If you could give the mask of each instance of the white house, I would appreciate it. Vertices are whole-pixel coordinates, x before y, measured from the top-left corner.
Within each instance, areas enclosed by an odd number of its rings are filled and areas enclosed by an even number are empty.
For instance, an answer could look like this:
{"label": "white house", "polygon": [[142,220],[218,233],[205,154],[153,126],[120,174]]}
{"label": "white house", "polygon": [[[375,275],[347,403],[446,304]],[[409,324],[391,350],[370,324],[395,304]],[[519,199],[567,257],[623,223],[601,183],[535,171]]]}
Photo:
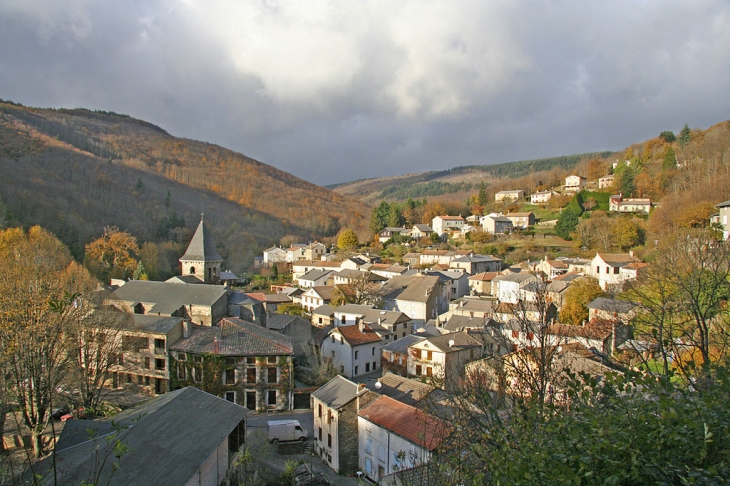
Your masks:
{"label": "white house", "polygon": [[652,208],[651,199],[647,198],[623,198],[621,194],[617,195],[612,195],[609,200],[609,211],[624,213],[643,213],[648,214]]}
{"label": "white house", "polygon": [[614,175],[608,175],[598,179],[598,188],[600,189],[609,188],[613,186],[614,184],[614,179],[615,181]]}
{"label": "white house", "polygon": [[445,215],[443,216],[437,216],[433,218],[431,226],[434,232],[440,235],[444,233],[456,231],[460,231],[465,222],[464,218],[460,216],[451,216]]}
{"label": "white house", "polygon": [[367,312],[373,309],[373,305],[346,304],[334,308],[335,326],[353,325],[360,324]]}
{"label": "white house", "polygon": [[301,305],[310,312],[319,307],[324,305],[328,305],[332,297],[335,287],[333,286],[313,286],[301,295]]}
{"label": "white house", "polygon": [[264,264],[269,265],[275,263],[286,262],[287,251],[281,248],[275,246],[268,249],[263,252],[263,260]]}
{"label": "white house", "polygon": [[438,386],[444,386],[446,380],[455,379],[462,375],[464,364],[472,360],[482,358],[483,351],[482,342],[478,340],[465,331],[461,331],[428,338],[422,341],[415,343],[409,347],[407,371],[408,376],[430,381],[435,379]]}
{"label": "white house", "polygon": [[511,221],[514,228],[520,228],[524,229],[535,224],[535,217],[534,213],[530,211],[531,212],[522,212],[508,213],[505,217]]}
{"label": "white house", "polygon": [[330,359],[336,370],[342,375],[350,378],[377,370],[380,361],[382,340],[373,329],[363,323],[356,325],[348,325],[336,327],[330,331],[328,335],[322,342],[321,351],[323,358]]}
{"label": "white house", "polygon": [[513,273],[506,275],[500,275],[492,280],[492,290],[500,302],[515,304],[519,301],[524,299],[524,295],[521,289],[531,282],[540,280],[537,277],[529,273]]}
{"label": "white house", "polygon": [[449,300],[444,298],[442,286],[439,277],[418,274],[411,277],[405,276],[394,277],[382,286],[384,309],[403,312],[411,318],[417,327],[447,310]]}
{"label": "white house", "polygon": [[497,271],[501,271],[502,260],[498,258],[486,255],[473,254],[475,255],[468,255],[453,259],[450,263],[450,268],[462,270],[470,275],[474,275],[479,273]]}
{"label": "white house", "polygon": [[317,269],[312,269],[297,279],[298,285],[302,288],[310,288],[316,286],[325,286],[334,283],[334,276],[335,272],[329,270]]}
{"label": "white house", "polygon": [[621,274],[621,268],[633,263],[639,263],[639,260],[633,256],[633,252],[626,254],[617,254],[597,253],[591,263],[591,268],[590,275],[598,281],[601,288],[605,290],[612,286],[619,286],[623,284],[624,278]]}
{"label": "white house", "polygon": [[581,190],[585,187],[587,179],[579,175],[571,175],[567,177],[566,176],[564,190],[567,192],[577,192]]}
{"label": "white house", "polygon": [[373,482],[379,482],[384,476],[428,463],[441,442],[450,432],[450,426],[445,422],[416,408],[386,396],[382,396],[360,409],[358,416],[358,445],[359,469]]}
{"label": "white house", "polygon": [[304,253],[306,245],[302,244],[294,244],[286,250],[287,255],[286,256],[286,262],[292,263],[305,258]]}
{"label": "white house", "polygon": [[531,204],[542,204],[546,203],[551,199],[552,195],[552,191],[542,191],[531,194]]}
{"label": "white house", "polygon": [[729,200],[715,206],[715,208],[719,209],[719,223],[722,227],[723,234],[723,238],[726,240],[730,238],[730,200]]}

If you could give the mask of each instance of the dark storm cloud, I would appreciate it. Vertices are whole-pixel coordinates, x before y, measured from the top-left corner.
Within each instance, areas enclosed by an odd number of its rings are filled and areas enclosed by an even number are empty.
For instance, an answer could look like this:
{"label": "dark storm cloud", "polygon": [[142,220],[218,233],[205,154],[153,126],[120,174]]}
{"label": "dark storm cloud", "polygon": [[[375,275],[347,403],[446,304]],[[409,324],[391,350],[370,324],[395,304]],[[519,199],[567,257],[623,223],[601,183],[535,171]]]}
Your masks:
{"label": "dark storm cloud", "polygon": [[3,1],[0,14],[0,97],[33,106],[82,107],[117,111],[156,123],[175,135],[221,144],[320,184],[473,164],[492,163],[606,149],[620,150],[630,144],[682,126],[705,127],[728,118],[730,102],[725,93],[730,73],[730,5],[722,1],[650,2],[569,2],[325,1],[247,1],[228,3],[193,1],[58,1]]}

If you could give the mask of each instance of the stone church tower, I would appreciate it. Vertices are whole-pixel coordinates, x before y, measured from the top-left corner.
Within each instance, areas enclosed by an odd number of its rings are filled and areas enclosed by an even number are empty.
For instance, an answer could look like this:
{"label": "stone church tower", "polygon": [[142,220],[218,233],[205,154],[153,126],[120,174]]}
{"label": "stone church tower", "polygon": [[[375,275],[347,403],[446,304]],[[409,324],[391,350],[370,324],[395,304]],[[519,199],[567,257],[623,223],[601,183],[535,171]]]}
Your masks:
{"label": "stone church tower", "polygon": [[219,282],[221,265],[223,260],[218,252],[207,228],[205,227],[202,214],[201,215],[201,220],[195,232],[185,253],[179,260],[182,267],[182,275],[187,276],[191,275],[197,277],[206,284],[218,284]]}

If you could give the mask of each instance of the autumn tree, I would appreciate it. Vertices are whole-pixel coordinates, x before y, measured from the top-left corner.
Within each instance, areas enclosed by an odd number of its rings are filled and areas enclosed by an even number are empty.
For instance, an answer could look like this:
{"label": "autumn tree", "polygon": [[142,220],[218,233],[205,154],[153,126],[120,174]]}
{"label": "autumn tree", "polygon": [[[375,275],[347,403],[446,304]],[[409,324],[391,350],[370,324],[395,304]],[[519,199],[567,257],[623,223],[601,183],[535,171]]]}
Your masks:
{"label": "autumn tree", "polygon": [[626,251],[633,247],[643,244],[644,240],[644,229],[641,220],[624,217],[620,217],[614,219],[611,229],[614,244],[619,251]]}
{"label": "autumn tree", "polygon": [[351,251],[359,246],[359,241],[357,236],[352,229],[345,228],[341,232],[338,238],[338,248],[345,250]]}
{"label": "autumn tree", "polygon": [[86,246],[84,262],[87,268],[102,281],[106,281],[110,278],[130,278],[137,267],[137,257],[139,253],[139,249],[136,238],[130,234],[122,231],[115,227],[109,226],[104,229],[104,234],[99,238],[93,241]]}
{"label": "autumn tree", "polygon": [[72,323],[81,318],[83,307],[76,304],[79,293],[90,279],[82,268],[73,261],[67,248],[51,234],[39,227],[33,227],[26,233],[16,228],[0,232],[0,259],[3,269],[0,279],[0,344],[12,393],[21,413],[25,427],[30,431],[32,449],[36,458],[43,453],[41,435],[47,423],[55,394],[72,357],[68,351],[68,335],[65,331]]}
{"label": "autumn tree", "polygon": [[605,295],[597,280],[591,277],[583,277],[575,279],[566,291],[564,302],[560,314],[560,320],[565,323],[575,325],[579,325],[589,317],[587,305],[596,298]]}

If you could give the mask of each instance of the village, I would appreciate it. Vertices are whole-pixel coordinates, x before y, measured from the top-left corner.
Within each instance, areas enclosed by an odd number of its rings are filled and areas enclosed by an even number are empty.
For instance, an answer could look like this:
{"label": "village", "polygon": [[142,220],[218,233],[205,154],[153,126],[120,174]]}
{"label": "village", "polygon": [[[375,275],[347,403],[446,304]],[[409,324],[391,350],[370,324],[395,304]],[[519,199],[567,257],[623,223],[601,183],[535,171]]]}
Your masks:
{"label": "village", "polygon": [[[247,421],[264,428],[265,421],[298,417],[300,446],[286,443],[286,437],[268,437],[276,451],[291,450],[314,457],[332,476],[331,485],[355,480],[383,484],[427,483],[423,470],[435,461],[450,435],[460,386],[478,381],[484,395],[493,396],[506,414],[514,400],[539,392],[549,404],[569,403],[565,374],[582,374],[597,380],[656,362],[660,342],[634,332],[636,319],[647,313],[647,305],[627,298],[625,291],[652,266],[629,253],[598,252],[591,258],[559,257],[505,264],[502,259],[467,249],[443,249],[472,231],[500,235],[525,230],[538,224],[532,211],[463,216],[440,215],[410,228],[386,227],[376,236],[380,243],[405,240],[411,250],[396,261],[386,261],[368,248],[336,248],[316,241],[266,249],[255,264],[286,278],[265,292],[245,292],[238,287],[239,277],[223,268],[223,260],[202,217],[181,260],[181,274],[166,281],[113,280],[104,304],[126,318],[115,320],[119,349],[109,370],[106,388],[152,398],[109,419],[83,421],[77,409],[57,418],[64,426],[54,450],[58,477],[66,481],[84,477],[82,471],[95,467],[96,456],[88,452],[98,446],[81,432],[90,428],[103,437],[113,432],[111,420],[125,422],[138,415],[149,426],[135,428],[125,438],[131,448],[151,451],[143,462],[131,453],[116,473],[115,480],[174,476],[179,483],[219,484],[241,474],[258,474],[239,455],[245,443],[249,455],[268,442],[247,429]],[[195,437],[195,443],[184,445],[185,467],[170,471],[157,467],[154,451],[165,443],[176,443],[182,437]],[[624,199],[620,195],[610,197],[611,212],[649,214],[652,202],[644,199]],[[554,192],[500,191],[494,199],[546,203]],[[723,239],[728,240],[730,201],[720,202],[710,223],[720,226]],[[585,177],[569,176],[561,193],[577,193],[586,187]],[[552,371],[537,388],[525,376],[544,370],[546,358]],[[37,470],[49,474],[50,459],[40,461]],[[564,321],[567,305],[575,309],[572,322]],[[613,182],[602,178],[593,184],[609,188]],[[282,464],[287,456],[274,453],[271,460]]]}

